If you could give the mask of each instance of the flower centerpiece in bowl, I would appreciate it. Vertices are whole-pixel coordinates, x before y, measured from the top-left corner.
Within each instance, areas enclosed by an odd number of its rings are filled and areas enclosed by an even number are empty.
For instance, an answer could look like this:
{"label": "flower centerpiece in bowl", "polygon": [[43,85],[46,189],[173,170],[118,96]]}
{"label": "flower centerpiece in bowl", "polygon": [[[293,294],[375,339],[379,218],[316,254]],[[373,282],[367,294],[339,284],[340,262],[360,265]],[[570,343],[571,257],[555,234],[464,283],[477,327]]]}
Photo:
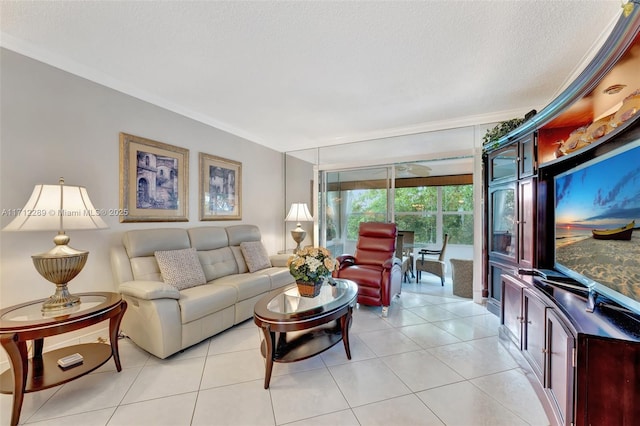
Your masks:
{"label": "flower centerpiece in bowl", "polygon": [[338,265],[337,261],[331,257],[330,253],[326,248],[320,247],[305,247],[290,257],[287,264],[291,274],[296,280],[299,292],[301,296],[310,297],[314,297],[318,295],[321,287],[327,277],[329,277],[333,271],[337,269]]}

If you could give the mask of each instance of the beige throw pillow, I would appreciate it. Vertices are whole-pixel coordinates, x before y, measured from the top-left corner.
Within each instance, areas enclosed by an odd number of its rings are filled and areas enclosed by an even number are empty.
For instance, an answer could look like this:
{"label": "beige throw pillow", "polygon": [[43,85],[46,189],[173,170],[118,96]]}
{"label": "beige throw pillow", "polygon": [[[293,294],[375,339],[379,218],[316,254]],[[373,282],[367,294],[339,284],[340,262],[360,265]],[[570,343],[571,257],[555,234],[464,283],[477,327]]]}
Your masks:
{"label": "beige throw pillow", "polygon": [[254,242],[241,242],[240,247],[245,261],[250,272],[254,272],[271,267],[271,263],[266,250],[261,242],[258,241]]}
{"label": "beige throw pillow", "polygon": [[206,283],[206,279],[195,248],[176,250],[166,251],[156,251],[154,254],[160,269],[164,282],[173,286],[180,290],[201,285]]}

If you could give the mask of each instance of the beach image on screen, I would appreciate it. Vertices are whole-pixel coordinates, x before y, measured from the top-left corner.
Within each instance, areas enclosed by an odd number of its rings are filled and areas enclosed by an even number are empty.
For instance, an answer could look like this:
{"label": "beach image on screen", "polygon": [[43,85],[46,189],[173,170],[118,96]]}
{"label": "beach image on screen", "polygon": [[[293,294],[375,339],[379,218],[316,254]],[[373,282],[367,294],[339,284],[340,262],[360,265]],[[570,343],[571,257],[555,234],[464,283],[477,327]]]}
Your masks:
{"label": "beach image on screen", "polygon": [[556,264],[564,267],[626,296],[640,302],[640,145],[634,142],[634,147],[623,152],[597,159],[579,168],[558,176],[555,180],[555,233]]}

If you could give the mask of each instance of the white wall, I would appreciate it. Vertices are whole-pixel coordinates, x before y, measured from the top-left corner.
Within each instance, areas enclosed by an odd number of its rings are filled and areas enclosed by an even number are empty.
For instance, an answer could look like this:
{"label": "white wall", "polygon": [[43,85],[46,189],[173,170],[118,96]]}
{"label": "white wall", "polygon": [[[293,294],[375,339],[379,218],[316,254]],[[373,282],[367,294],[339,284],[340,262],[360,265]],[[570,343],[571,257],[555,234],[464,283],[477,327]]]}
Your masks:
{"label": "white wall", "polygon": [[[120,223],[118,217],[105,217],[110,229],[99,231],[70,231],[71,246],[91,252],[85,269],[69,284],[70,292],[101,291],[116,291],[109,264],[109,247],[119,243],[123,231],[140,228],[214,226],[244,223],[258,225],[269,253],[275,253],[284,247],[284,191],[283,154],[62,71],[5,49],[0,49],[0,210],[22,208],[37,183],[55,184],[62,175],[67,184],[86,186],[95,208],[119,208],[119,133],[124,132],[189,149],[189,222],[163,223]],[[47,297],[53,293],[54,286],[39,275],[33,266],[30,256],[51,249],[54,232],[0,232],[0,308],[35,299]],[[198,220],[198,151],[242,162],[242,221],[202,221]],[[0,217],[0,227],[6,226],[13,218],[6,214]]]}

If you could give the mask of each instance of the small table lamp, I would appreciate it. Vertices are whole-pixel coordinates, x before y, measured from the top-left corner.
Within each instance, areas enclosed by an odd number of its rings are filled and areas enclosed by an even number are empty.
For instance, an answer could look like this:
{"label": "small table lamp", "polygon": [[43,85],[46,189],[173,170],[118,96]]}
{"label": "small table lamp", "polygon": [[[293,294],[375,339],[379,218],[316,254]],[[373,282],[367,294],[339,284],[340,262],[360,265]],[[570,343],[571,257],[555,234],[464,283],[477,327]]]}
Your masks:
{"label": "small table lamp", "polygon": [[313,221],[313,218],[309,211],[308,207],[306,203],[293,203],[288,214],[285,219],[285,221],[293,222],[297,222],[297,225],[295,229],[291,231],[292,238],[297,244],[297,245],[293,253],[297,253],[300,249],[300,245],[305,238],[307,233],[301,226],[300,222],[305,221]]}
{"label": "small table lamp", "polygon": [[65,234],[65,230],[104,229],[108,227],[93,206],[84,187],[76,186],[64,186],[64,179],[60,178],[59,185],[36,185],[30,198],[14,220],[5,227],[3,231],[42,231],[57,230],[58,232],[54,239],[55,246],[48,252],[32,256],[34,265],[38,272],[45,278],[56,285],[56,292],[43,304],[42,311],[49,311],[67,308],[80,303],[79,297],[70,294],[66,284],[71,280],[81,271],[85,264],[88,256],[88,251],[76,250],[68,245],[70,238]]}

